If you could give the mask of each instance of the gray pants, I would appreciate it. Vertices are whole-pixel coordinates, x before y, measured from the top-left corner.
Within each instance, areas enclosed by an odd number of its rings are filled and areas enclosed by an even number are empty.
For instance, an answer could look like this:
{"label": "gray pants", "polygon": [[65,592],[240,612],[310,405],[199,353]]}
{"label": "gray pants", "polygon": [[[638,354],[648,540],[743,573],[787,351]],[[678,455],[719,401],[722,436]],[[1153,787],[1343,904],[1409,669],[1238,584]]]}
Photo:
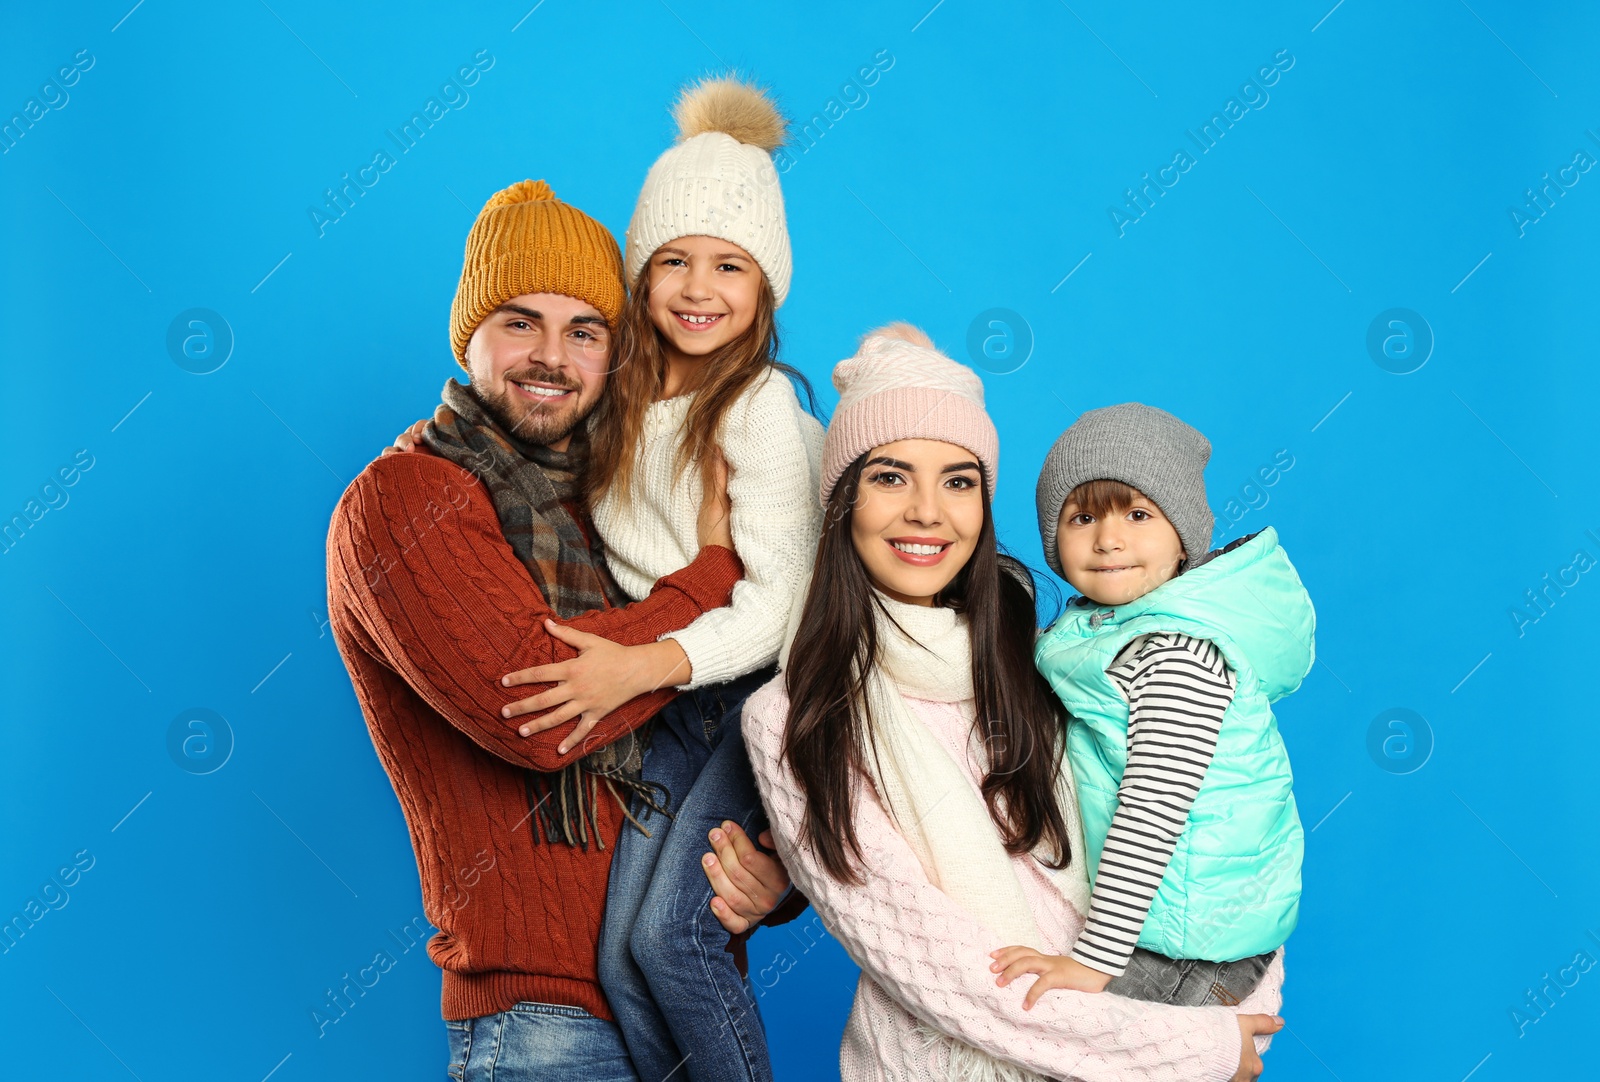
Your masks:
{"label": "gray pants", "polygon": [[1235,961],[1222,963],[1191,960],[1176,960],[1136,947],[1123,974],[1111,980],[1104,990],[1113,994],[1149,1002],[1190,1006],[1221,1005],[1234,1006],[1248,996],[1260,982],[1277,951]]}

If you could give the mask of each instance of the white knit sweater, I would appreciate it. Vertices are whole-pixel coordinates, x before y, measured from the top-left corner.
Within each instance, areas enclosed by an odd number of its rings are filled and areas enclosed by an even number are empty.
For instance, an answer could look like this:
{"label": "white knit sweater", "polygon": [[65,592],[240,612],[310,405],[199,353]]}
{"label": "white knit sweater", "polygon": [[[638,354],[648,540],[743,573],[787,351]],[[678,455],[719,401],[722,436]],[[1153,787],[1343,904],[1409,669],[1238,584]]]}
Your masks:
{"label": "white knit sweater", "polygon": [[[789,380],[774,369],[738,398],[725,415],[718,443],[728,464],[732,538],[746,577],[735,586],[730,606],[705,613],[685,628],[662,637],[676,639],[693,667],[685,689],[725,682],[775,661],[798,591],[813,559],[822,521],[818,500],[823,426],[803,410]],[[697,464],[675,476],[674,466],[683,422],[695,396],[688,394],[653,403],[647,413],[629,496],[614,485],[591,511],[605,548],[608,565],[622,591],[635,600],[645,597],[659,578],[685,567],[698,554],[697,523],[703,488]]]}
{"label": "white knit sweater", "polygon": [[[985,927],[982,913],[969,913],[935,887],[866,779],[857,778],[855,828],[864,853],[865,883],[841,884],[827,873],[811,848],[798,844],[805,800],[780,751],[789,707],[781,674],[748,699],[742,721],[747,748],[780,854],[798,889],[805,893],[831,933],[862,969],[839,1057],[842,1082],[951,1082],[952,1072],[939,1042],[928,1039],[932,1029],[1047,1077],[1085,1082],[1187,1082],[1229,1079],[1237,1069],[1241,1043],[1234,1013],[1273,1013],[1281,1003],[1282,951],[1260,984],[1238,1008],[1164,1006],[1110,995],[1051,990],[1029,1011],[1021,1007],[1030,979],[998,988],[987,952],[1007,945]],[[1019,881],[1033,906],[1045,950],[1066,955],[1083,927],[1083,919],[1049,886],[1049,870],[1026,854],[1013,857]],[[982,775],[968,753],[974,704],[905,700],[966,771],[975,789]],[[1256,1037],[1257,1049],[1264,1052],[1271,1038]]]}

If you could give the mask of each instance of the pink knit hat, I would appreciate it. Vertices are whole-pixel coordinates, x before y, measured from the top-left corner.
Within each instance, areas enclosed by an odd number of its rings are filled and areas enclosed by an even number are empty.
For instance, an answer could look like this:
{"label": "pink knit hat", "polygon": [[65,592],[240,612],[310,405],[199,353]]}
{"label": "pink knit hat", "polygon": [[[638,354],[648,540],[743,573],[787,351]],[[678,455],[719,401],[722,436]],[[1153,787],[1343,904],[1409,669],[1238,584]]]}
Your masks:
{"label": "pink knit hat", "polygon": [[856,459],[875,447],[905,439],[920,438],[947,442],[969,449],[983,465],[989,496],[993,497],[998,456],[998,434],[985,409],[983,383],[972,370],[940,353],[924,332],[908,324],[894,323],[867,333],[854,356],[840,362],[833,371],[833,383],[841,397],[826,434],[823,453],[821,499],[825,506],[840,478]]}

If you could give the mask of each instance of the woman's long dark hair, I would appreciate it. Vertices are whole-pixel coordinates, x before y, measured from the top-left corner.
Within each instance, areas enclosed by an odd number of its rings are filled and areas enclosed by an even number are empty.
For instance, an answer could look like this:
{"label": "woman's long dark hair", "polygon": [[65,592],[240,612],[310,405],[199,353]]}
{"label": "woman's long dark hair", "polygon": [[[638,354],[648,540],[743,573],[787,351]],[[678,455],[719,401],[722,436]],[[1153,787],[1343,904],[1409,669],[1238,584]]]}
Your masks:
{"label": "woman's long dark hair", "polygon": [[[790,707],[783,752],[806,798],[801,834],[836,880],[859,883],[862,852],[854,826],[853,782],[874,752],[870,723],[862,708],[866,674],[877,661],[876,600],[871,582],[852,542],[851,522],[866,455],[847,468],[830,497],[809,590],[785,675]],[[989,761],[981,792],[1008,852],[1022,854],[1047,841],[1056,868],[1065,867],[1072,857],[1065,820],[1055,796],[1061,761],[1063,714],[1054,696],[1032,663],[1037,614],[1026,568],[999,552],[987,490],[983,485],[983,527],[970,560],[934,602],[966,614],[970,624],[976,713],[974,728],[986,747]]]}

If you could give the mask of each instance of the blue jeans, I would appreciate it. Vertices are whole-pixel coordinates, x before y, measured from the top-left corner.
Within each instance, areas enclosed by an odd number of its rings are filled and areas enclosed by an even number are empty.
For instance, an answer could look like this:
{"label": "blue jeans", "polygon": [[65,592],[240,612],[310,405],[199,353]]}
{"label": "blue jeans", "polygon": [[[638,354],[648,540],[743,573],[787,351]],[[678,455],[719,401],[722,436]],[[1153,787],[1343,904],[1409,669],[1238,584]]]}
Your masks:
{"label": "blue jeans", "polygon": [[1190,960],[1177,960],[1136,947],[1124,972],[1110,981],[1104,991],[1128,998],[1151,1002],[1185,1006],[1236,1005],[1254,991],[1267,971],[1277,951],[1226,963]]}
{"label": "blue jeans", "polygon": [[506,1011],[464,1021],[447,1021],[450,1055],[448,1078],[456,1082],[639,1082],[617,1026],[576,1007],[523,1001]]}
{"label": "blue jeans", "polygon": [[726,949],[730,938],[709,907],[713,892],[700,860],[710,848],[708,832],[725,821],[736,822],[753,838],[767,827],[741,733],[740,716],[745,699],[774,675],[770,667],[729,682],[683,693],[659,713],[643,765],[643,777],[667,788],[672,819],[634,809],[650,836],[625,823],[613,857],[598,959],[600,981],[641,1079],[652,1082],[769,1082],[773,1078],[764,1030],[750,987]]}

